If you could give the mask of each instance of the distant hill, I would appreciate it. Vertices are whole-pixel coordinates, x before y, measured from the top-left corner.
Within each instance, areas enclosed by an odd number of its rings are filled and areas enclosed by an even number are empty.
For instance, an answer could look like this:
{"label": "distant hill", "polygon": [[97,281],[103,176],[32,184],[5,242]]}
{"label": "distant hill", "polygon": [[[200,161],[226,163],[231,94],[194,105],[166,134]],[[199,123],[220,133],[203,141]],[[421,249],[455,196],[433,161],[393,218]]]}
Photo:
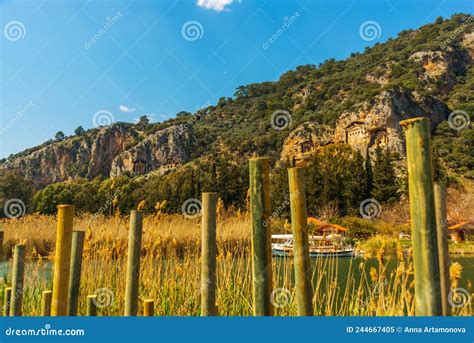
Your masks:
{"label": "distant hill", "polygon": [[[474,131],[468,121],[474,112],[474,20],[472,16],[460,14],[445,20],[441,18],[416,30],[407,30],[399,33],[398,37],[366,49],[363,53],[354,53],[347,60],[338,61],[331,59],[319,65],[305,65],[283,74],[277,82],[256,83],[238,87],[233,98],[221,98],[216,105],[207,107],[193,114],[182,112],[173,119],[157,124],[142,122],[137,124],[119,123],[94,129],[60,140],[53,140],[11,156],[2,162],[1,168],[5,170],[17,170],[38,189],[52,183],[83,178],[112,177],[121,175],[172,174],[188,163],[205,163],[217,156],[225,156],[236,163],[252,155],[263,155],[272,157],[274,161],[289,159],[293,155],[316,146],[334,143],[348,144],[366,155],[373,153],[376,146],[382,145],[403,153],[403,140],[398,122],[403,119],[418,116],[431,117],[437,151],[445,165],[458,174],[474,178]],[[455,120],[446,121],[452,111],[457,111]],[[452,129],[452,125],[467,126],[461,130]]]}

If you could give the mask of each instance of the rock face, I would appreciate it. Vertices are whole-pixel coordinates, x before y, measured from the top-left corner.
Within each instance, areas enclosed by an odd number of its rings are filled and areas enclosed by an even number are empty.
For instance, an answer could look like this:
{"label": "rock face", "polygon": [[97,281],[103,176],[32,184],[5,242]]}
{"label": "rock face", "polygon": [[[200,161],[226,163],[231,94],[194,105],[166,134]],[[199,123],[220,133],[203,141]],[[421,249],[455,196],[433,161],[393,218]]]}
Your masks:
{"label": "rock face", "polygon": [[180,127],[174,126],[157,132],[147,137],[131,149],[122,152],[116,156],[112,163],[111,177],[114,177],[126,172],[133,174],[142,174],[151,171],[157,170],[163,172],[174,168],[187,162],[191,159],[191,153],[194,142],[191,126],[186,130],[181,130]]}
{"label": "rock face", "polygon": [[456,83],[456,76],[464,70],[471,59],[468,53],[468,50],[463,51],[453,50],[451,49],[446,51],[420,51],[415,53],[410,56],[410,59],[422,64],[424,71],[420,78],[425,81],[427,88],[431,90],[435,82],[440,80],[443,81],[444,88],[443,91],[449,91]]}
{"label": "rock face", "polygon": [[355,109],[341,114],[332,135],[330,129],[311,123],[304,124],[292,131],[284,143],[282,154],[282,159],[286,159],[299,153],[304,153],[315,147],[332,143],[345,143],[360,151],[365,157],[378,145],[389,148],[404,154],[403,134],[399,124],[400,120],[426,116],[430,117],[432,128],[442,121],[446,119],[449,113],[447,106],[442,102],[434,98],[423,97],[415,93],[410,93],[402,91],[384,91],[369,101],[358,104]]}
{"label": "rock face", "polygon": [[308,153],[315,147],[322,146],[333,143],[333,137],[334,131],[331,127],[324,125],[320,125],[308,122],[299,126],[291,132],[287,138],[285,139],[281,155],[281,160],[288,160],[297,155]]}
{"label": "rock face", "polygon": [[[133,174],[144,174],[156,170],[165,171],[171,166],[176,167],[190,160],[191,147],[194,141],[191,127],[179,127],[173,126],[157,132],[151,135],[147,135],[135,127],[116,125],[100,128],[92,135],[72,137],[60,142],[54,142],[25,156],[19,156],[4,163],[1,168],[17,170],[29,180],[34,183],[35,188],[40,188],[52,183],[81,178],[86,178],[90,179],[99,176],[117,176],[125,172]],[[145,167],[137,172],[134,168],[136,162],[144,163]]]}

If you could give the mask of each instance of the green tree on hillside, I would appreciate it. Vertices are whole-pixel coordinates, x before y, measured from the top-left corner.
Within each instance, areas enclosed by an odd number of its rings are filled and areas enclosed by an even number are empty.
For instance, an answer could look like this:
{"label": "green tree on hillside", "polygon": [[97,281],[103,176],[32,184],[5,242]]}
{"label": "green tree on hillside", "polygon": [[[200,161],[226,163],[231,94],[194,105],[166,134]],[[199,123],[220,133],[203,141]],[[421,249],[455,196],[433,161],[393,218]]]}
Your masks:
{"label": "green tree on hillside", "polygon": [[[32,195],[32,190],[31,183],[19,174],[13,171],[4,170],[0,172],[0,216],[4,217],[9,214],[15,216],[24,214],[30,210],[30,203]],[[10,205],[10,208],[6,205],[8,201]],[[6,209],[8,213],[4,213]]]}
{"label": "green tree on hillside", "polygon": [[379,145],[375,152],[375,160],[373,170],[373,184],[372,197],[381,202],[392,202],[399,199],[397,180],[395,170],[393,165],[394,159],[393,152],[389,149],[382,149]]}

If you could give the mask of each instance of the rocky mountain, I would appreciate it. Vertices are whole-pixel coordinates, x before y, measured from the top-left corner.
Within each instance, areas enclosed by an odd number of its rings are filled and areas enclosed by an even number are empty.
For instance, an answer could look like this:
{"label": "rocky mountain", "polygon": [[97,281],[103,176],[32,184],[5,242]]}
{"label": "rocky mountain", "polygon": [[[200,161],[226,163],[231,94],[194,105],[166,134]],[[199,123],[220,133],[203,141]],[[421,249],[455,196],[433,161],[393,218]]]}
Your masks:
{"label": "rocky mountain", "polygon": [[397,90],[384,91],[373,98],[356,105],[352,110],[343,112],[337,122],[333,130],[326,126],[315,126],[310,122],[302,124],[289,134],[284,143],[281,159],[286,160],[297,154],[316,147],[334,143],[342,143],[347,144],[360,151],[364,157],[371,152],[378,146],[386,147],[403,154],[404,150],[402,131],[399,122],[405,119],[429,115],[433,129],[441,122],[447,119],[449,114],[449,109],[443,102],[433,97],[427,97],[415,92],[409,92]]}
{"label": "rocky mountain", "polygon": [[[29,180],[33,181],[37,189],[52,183],[81,178],[93,178],[99,176],[111,177],[126,173],[130,175],[139,174],[144,174],[150,171],[164,172],[189,161],[193,142],[192,127],[184,129],[173,126],[148,134],[135,125],[125,124],[116,124],[109,127],[102,127],[92,130],[81,136],[74,136],[61,141],[53,142],[22,156],[22,155],[9,159],[2,164],[2,168],[18,170]],[[145,169],[140,171],[134,170],[135,161],[145,161]]]}
{"label": "rocky mountain", "polygon": [[[436,22],[414,30],[403,31],[396,38],[354,54],[344,61],[328,60],[318,66],[310,65],[302,66],[281,76],[278,81],[246,85],[238,88],[233,98],[221,98],[215,106],[210,106],[194,114],[181,113],[175,118],[160,124],[138,124],[116,123],[110,126],[96,128],[60,141],[52,141],[12,156],[2,162],[1,168],[17,170],[39,188],[52,183],[80,178],[115,177],[123,174],[136,175],[170,172],[191,161],[208,160],[223,150],[234,158],[256,155],[272,156],[274,161],[288,159],[297,154],[311,151],[314,147],[337,143],[345,143],[359,150],[365,156],[380,144],[403,153],[403,138],[398,122],[404,119],[420,116],[430,116],[434,136],[445,134],[439,128],[448,127],[447,120],[453,111],[464,113],[465,130],[446,144],[452,144],[463,134],[464,145],[471,129],[469,113],[474,109],[474,20],[472,16],[459,14],[449,19],[438,18]],[[461,167],[471,171],[474,160],[471,148]],[[446,156],[456,151],[453,146],[442,151]],[[468,138],[467,145],[472,145],[472,139]]]}

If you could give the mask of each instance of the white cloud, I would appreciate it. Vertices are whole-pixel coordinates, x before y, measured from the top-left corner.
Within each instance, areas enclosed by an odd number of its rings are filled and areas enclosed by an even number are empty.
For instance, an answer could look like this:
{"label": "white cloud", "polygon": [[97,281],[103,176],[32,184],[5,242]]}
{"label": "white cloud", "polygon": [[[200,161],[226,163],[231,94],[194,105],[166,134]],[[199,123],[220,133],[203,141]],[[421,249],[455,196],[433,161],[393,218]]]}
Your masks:
{"label": "white cloud", "polygon": [[128,113],[131,113],[136,111],[136,108],[130,108],[124,105],[120,105],[119,108],[120,111]]}
{"label": "white cloud", "polygon": [[235,1],[233,0],[197,0],[197,4],[198,6],[206,9],[210,9],[214,10],[218,12],[225,10],[225,7],[233,3]]}

